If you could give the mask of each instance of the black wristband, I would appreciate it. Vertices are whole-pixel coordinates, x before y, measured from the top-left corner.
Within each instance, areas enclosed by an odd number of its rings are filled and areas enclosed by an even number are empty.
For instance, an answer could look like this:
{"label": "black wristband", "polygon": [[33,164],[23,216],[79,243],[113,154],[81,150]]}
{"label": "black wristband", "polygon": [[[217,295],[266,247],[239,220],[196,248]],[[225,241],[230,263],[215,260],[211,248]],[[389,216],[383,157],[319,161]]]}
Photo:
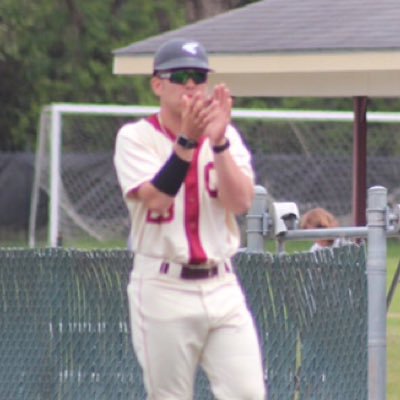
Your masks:
{"label": "black wristband", "polygon": [[212,149],[214,153],[218,153],[217,154],[222,152],[229,148],[230,144],[230,142],[228,138],[226,138],[226,142],[222,145],[217,146],[213,146]]}
{"label": "black wristband", "polygon": [[150,182],[160,191],[170,196],[174,197],[178,192],[181,186],[185,179],[190,166],[190,162],[182,159],[177,156],[175,152],[173,153]]}

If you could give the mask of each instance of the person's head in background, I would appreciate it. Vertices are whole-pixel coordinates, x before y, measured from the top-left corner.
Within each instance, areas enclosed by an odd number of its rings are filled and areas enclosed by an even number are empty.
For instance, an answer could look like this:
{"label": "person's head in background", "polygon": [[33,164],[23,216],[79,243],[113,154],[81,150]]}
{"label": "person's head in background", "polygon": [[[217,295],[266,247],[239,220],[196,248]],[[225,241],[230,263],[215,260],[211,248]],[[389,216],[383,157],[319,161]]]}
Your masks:
{"label": "person's head in background", "polygon": [[[334,228],[339,227],[339,223],[333,214],[323,208],[318,207],[310,210],[303,215],[300,222],[300,228],[305,229],[313,229],[330,228]],[[329,247],[334,245],[335,239],[322,239],[320,240],[316,240],[316,244],[322,247]]]}

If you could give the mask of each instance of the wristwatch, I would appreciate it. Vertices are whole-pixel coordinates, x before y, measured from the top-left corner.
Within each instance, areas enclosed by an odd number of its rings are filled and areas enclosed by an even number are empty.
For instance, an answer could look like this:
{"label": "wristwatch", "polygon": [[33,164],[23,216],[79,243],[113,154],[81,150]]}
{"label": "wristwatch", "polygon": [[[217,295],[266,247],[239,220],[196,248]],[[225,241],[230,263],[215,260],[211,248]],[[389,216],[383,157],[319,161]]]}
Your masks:
{"label": "wristwatch", "polygon": [[180,135],[177,140],[177,143],[182,147],[186,149],[193,149],[197,147],[199,143],[182,135]]}

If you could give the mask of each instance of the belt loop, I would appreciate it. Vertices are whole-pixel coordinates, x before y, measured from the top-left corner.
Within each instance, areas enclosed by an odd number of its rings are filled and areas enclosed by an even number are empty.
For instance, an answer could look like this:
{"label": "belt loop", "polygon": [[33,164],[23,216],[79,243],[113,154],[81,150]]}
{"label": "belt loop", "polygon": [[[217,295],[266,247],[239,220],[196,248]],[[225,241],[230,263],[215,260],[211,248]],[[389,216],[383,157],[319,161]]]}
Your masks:
{"label": "belt loop", "polygon": [[165,262],[162,262],[160,268],[160,273],[165,274],[167,274],[169,269],[169,263]]}
{"label": "belt loop", "polygon": [[227,262],[224,262],[225,270],[227,272],[231,272],[231,270]]}

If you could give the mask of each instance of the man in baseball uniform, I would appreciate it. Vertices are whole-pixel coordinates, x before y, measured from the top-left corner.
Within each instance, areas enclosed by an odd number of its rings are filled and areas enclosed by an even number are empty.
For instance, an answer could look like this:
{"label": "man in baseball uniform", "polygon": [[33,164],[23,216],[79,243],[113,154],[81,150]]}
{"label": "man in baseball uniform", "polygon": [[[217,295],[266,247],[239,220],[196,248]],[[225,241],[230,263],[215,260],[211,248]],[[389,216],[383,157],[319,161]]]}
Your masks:
{"label": "man in baseball uniform", "polygon": [[230,123],[232,102],[229,90],[224,84],[216,85],[209,94],[207,84],[207,77],[210,70],[206,51],[199,42],[175,38],[161,46],[155,54],[151,88],[160,101],[160,110],[158,114],[125,125],[118,131],[114,160],[120,185],[130,214],[134,260],[128,290],[131,329],[134,348],[142,369],[148,399],[157,400],[192,399],[197,366],[201,365],[209,379],[214,396],[222,400],[264,400],[266,395],[259,344],[254,324],[230,260],[238,249],[240,241],[235,215],[245,213],[251,205],[254,187],[250,156],[237,131]]}

